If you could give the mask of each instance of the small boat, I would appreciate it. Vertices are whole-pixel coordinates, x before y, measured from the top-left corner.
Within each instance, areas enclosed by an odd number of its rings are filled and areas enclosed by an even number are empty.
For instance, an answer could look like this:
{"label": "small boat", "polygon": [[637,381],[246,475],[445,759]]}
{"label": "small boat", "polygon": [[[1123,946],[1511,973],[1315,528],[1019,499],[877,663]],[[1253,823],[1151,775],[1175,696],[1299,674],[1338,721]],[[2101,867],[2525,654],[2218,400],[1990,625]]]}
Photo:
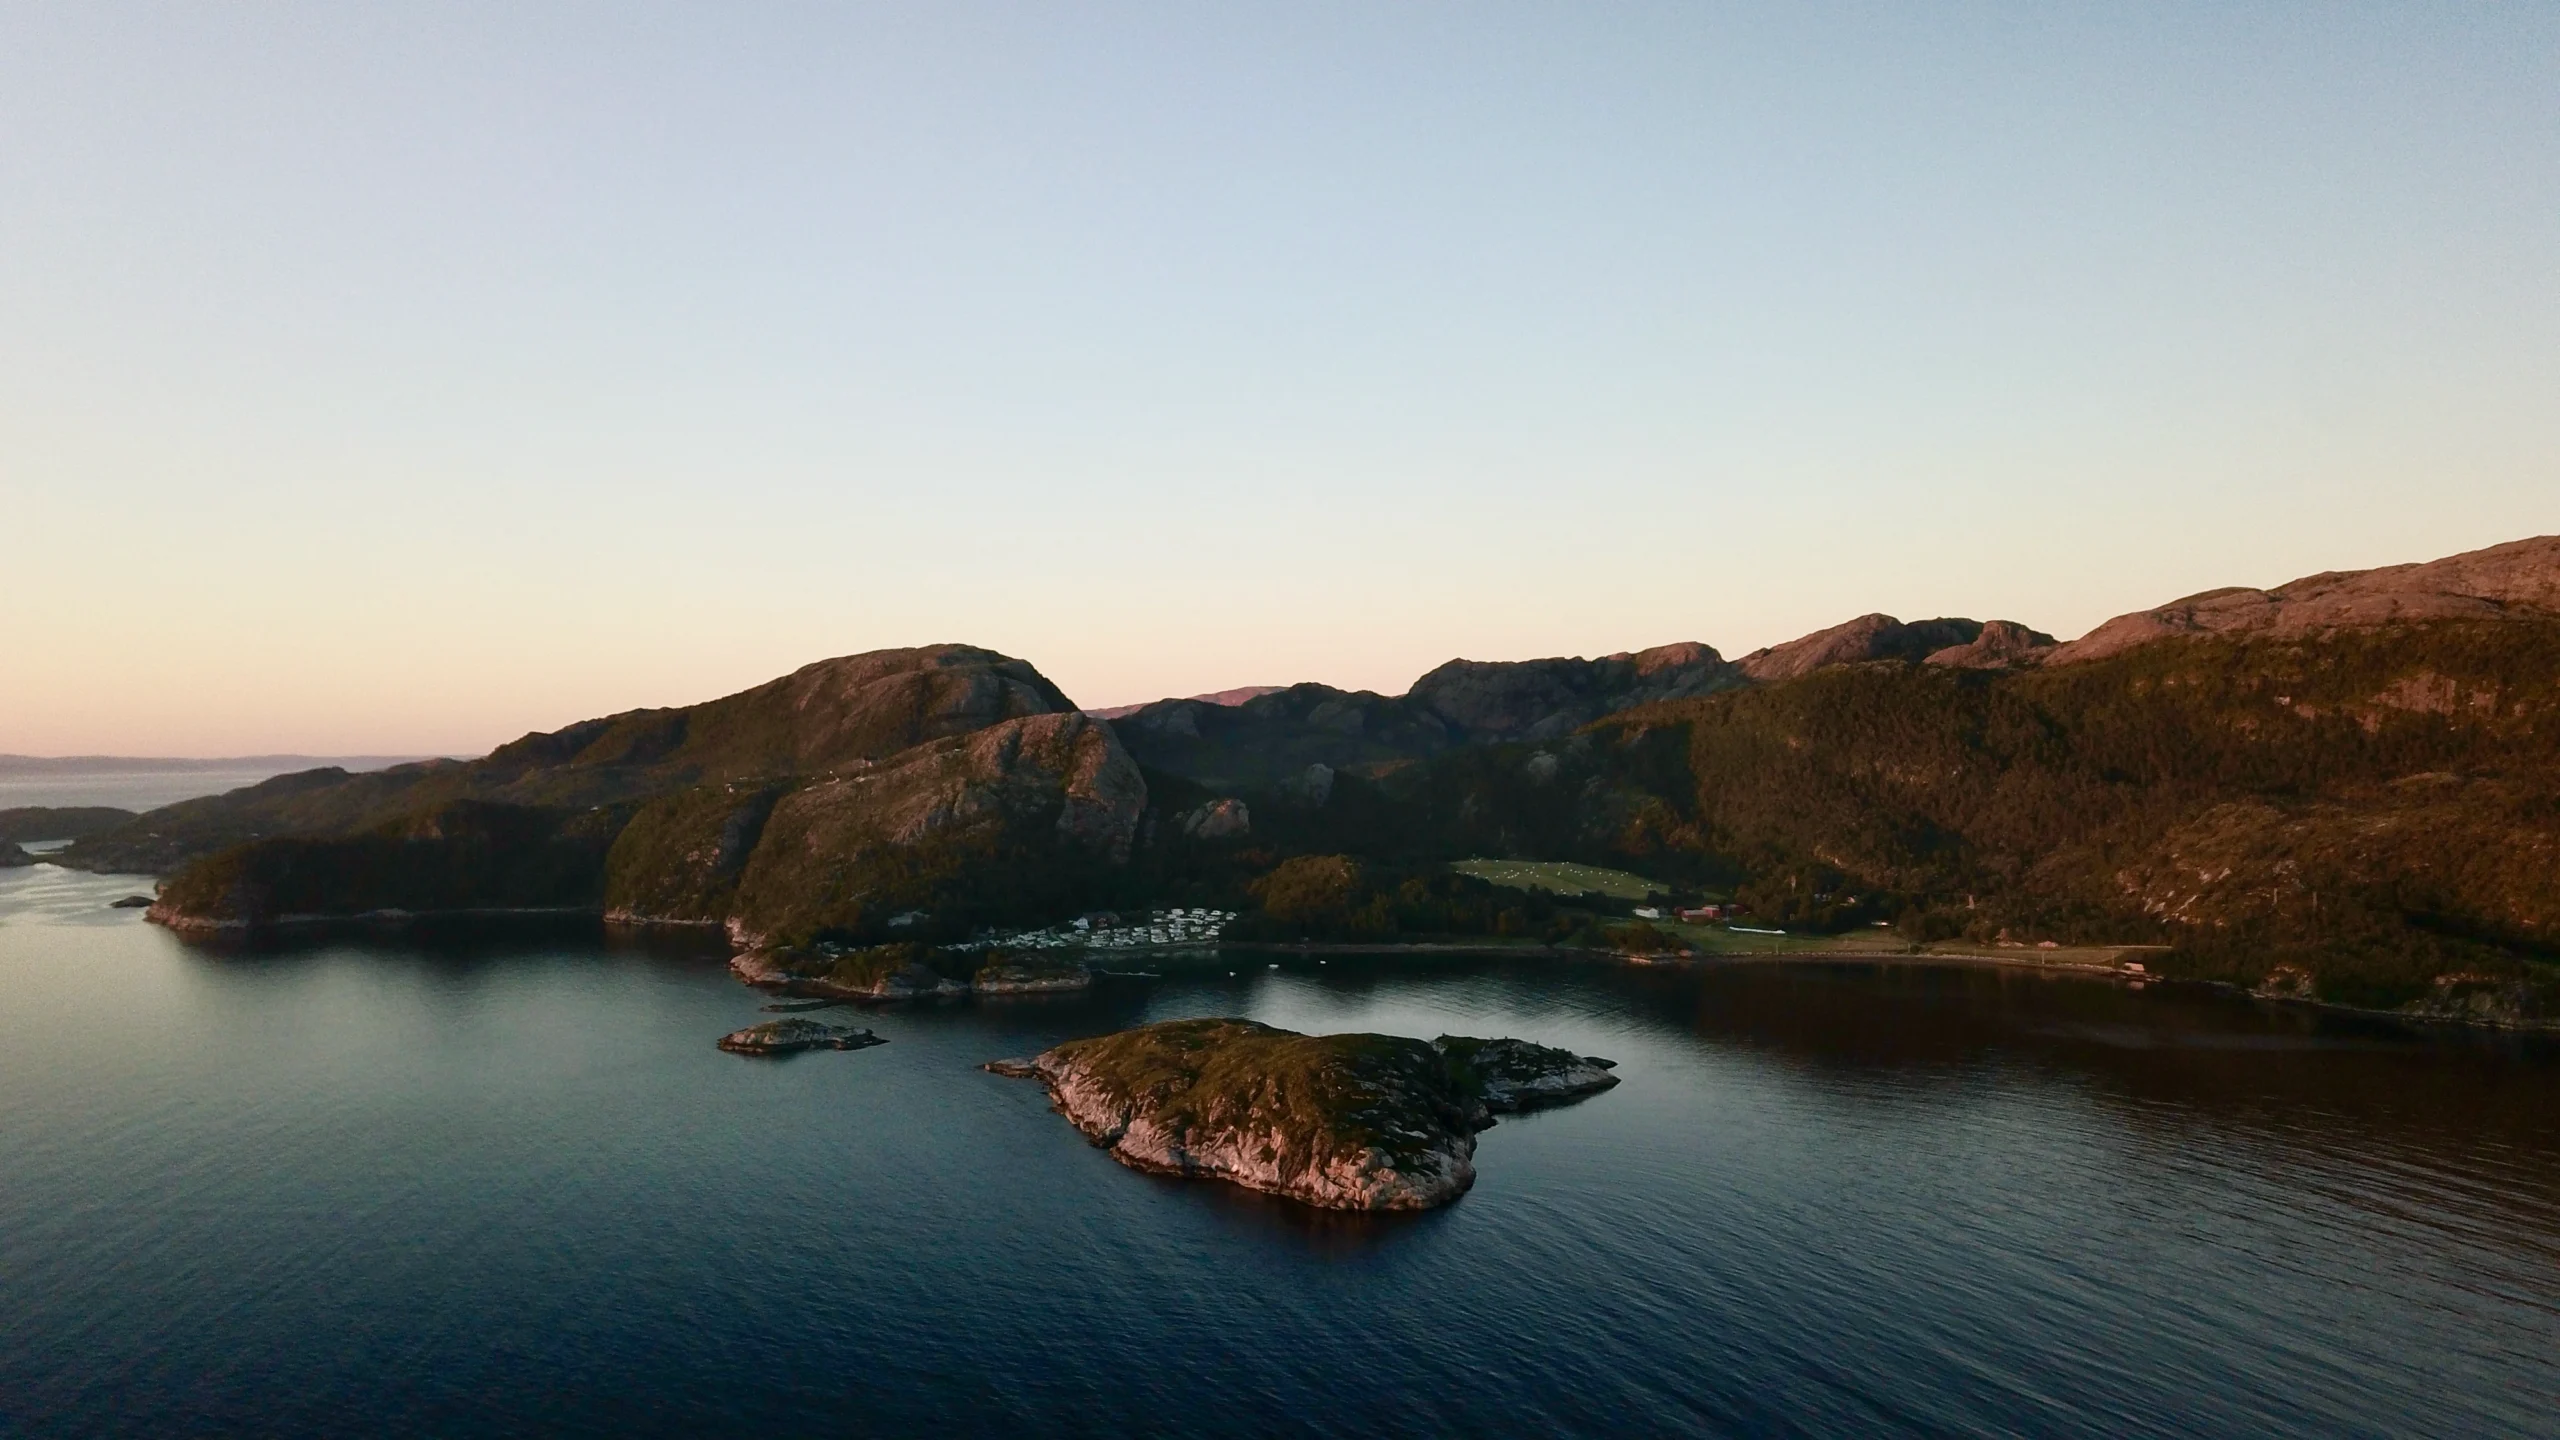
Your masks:
{"label": "small boat", "polygon": [[1097,968],[1092,969],[1090,973],[1097,979],[1128,980],[1159,980],[1163,978],[1161,972],[1121,971]]}

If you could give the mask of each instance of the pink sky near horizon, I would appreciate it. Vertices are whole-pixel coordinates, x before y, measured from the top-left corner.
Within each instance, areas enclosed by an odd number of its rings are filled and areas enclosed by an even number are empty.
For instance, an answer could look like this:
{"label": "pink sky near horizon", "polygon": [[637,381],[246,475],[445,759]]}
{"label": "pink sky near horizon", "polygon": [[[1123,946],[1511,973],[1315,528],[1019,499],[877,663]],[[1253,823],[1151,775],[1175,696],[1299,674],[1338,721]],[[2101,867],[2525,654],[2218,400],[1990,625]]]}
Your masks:
{"label": "pink sky near horizon", "polygon": [[0,575],[0,753],[479,753],[517,735],[623,709],[697,703],[835,654],[956,639],[1023,656],[1092,707],[1299,679],[1394,693],[1443,660],[1591,655],[1697,639],[1733,656],[1865,613],[2012,619],[2064,636],[2201,589],[2422,560],[2560,528],[2560,12],[2545,8],[1994,5],[1938,14],[1870,4],[1408,7],[906,6],[206,7],[107,1],[0,14]]}

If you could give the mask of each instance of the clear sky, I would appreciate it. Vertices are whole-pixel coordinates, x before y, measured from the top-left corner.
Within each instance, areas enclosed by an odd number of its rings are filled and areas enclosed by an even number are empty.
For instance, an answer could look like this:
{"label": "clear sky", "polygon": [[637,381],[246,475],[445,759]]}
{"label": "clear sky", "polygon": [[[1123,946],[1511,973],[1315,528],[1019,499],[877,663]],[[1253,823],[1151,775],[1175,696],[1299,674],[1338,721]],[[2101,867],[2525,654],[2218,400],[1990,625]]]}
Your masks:
{"label": "clear sky", "polygon": [[2013,617],[2061,634],[2201,588],[2441,555],[2560,527],[2560,8],[2549,4],[978,4],[78,4],[0,8],[0,752],[462,752],[601,712],[709,698],[828,655],[950,638],[1028,656],[1087,705],[1302,678],[1394,692],[1441,659],[1593,654],[1696,638],[1735,654],[1867,611]]}

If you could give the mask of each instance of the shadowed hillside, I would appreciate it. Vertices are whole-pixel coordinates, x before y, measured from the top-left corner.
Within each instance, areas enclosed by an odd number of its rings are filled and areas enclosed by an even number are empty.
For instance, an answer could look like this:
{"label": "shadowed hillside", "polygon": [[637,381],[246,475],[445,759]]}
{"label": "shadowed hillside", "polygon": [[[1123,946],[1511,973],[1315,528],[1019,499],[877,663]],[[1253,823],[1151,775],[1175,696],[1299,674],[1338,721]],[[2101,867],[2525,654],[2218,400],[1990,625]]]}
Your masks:
{"label": "shadowed hillside", "polygon": [[264,836],[352,831],[384,824],[460,799],[559,811],[622,805],[705,782],[820,774],[866,765],[924,741],[962,734],[1005,720],[1074,709],[1064,695],[1028,663],[966,645],[875,652],[818,662],[762,686],[692,707],[633,711],[523,737],[474,762],[434,761],[354,774],[331,768],[286,775],[228,794],[169,806],[75,845],[64,862],[89,869],[163,873],[210,851]]}
{"label": "shadowed hillside", "polygon": [[826,661],[752,690],[688,709],[632,712],[518,740],[484,758],[361,775],[321,770],[154,812],[65,853],[96,868],[176,863],[154,916],[187,927],[251,927],[303,916],[539,909],[614,910],[633,920],[726,925],[743,938],[885,937],[895,917],[917,911],[930,922],[913,939],[1078,901],[1077,888],[1125,864],[1145,801],[1144,781],[1106,724],[1086,717],[1029,664],[970,647],[943,646]]}

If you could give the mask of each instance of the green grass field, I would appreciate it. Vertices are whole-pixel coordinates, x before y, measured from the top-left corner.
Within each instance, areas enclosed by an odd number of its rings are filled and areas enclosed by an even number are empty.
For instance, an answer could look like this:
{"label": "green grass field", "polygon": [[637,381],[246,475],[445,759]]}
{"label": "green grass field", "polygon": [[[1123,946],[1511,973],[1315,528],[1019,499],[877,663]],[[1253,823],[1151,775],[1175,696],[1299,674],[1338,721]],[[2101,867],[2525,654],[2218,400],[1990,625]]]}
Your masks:
{"label": "green grass field", "polygon": [[1561,895],[1595,892],[1616,898],[1641,900],[1651,893],[1666,892],[1671,888],[1628,872],[1569,862],[1539,862],[1487,859],[1473,859],[1452,863],[1451,870],[1500,885],[1523,889],[1542,887]]}

